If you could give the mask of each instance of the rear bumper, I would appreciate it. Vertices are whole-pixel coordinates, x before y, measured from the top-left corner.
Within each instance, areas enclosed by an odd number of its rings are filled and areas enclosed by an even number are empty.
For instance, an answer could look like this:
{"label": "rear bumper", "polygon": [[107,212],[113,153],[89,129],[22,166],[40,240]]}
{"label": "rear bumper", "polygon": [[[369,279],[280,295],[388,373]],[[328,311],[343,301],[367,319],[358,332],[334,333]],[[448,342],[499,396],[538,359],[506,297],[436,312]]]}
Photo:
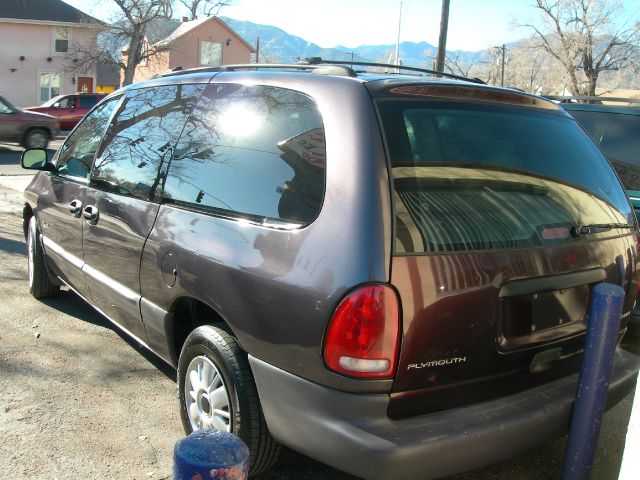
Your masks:
{"label": "rear bumper", "polygon": [[[340,392],[305,380],[276,368],[255,358],[249,357],[267,424],[273,436],[283,444],[341,470],[369,479],[426,479],[450,475],[504,460],[567,433],[577,382],[577,374],[504,398],[444,412],[391,421],[386,415],[389,395],[377,394],[365,395]],[[611,407],[624,398],[635,386],[640,360],[636,355],[618,349],[615,356],[607,407]]]}

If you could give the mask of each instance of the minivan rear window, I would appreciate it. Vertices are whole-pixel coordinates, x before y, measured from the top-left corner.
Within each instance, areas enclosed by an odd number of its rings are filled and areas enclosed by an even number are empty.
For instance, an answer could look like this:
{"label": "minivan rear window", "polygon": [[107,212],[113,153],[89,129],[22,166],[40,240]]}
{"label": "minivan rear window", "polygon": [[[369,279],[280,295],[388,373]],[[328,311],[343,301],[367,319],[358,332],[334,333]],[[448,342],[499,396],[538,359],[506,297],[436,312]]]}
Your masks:
{"label": "minivan rear window", "polygon": [[[596,224],[633,222],[632,212],[617,176],[593,143],[574,121],[555,113],[478,103],[402,100],[379,100],[378,105],[391,163],[394,190],[395,226],[395,252],[412,254],[531,247],[576,240],[571,236],[572,227]],[[621,230],[615,229],[593,235],[599,237],[619,235]]]}

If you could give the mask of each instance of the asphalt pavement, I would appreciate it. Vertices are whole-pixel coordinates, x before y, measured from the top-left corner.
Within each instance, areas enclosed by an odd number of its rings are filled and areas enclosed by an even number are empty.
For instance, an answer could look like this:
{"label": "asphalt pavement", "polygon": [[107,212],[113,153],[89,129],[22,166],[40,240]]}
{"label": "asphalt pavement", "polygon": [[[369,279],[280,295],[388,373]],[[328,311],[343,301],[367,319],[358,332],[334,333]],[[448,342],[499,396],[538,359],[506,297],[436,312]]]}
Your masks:
{"label": "asphalt pavement", "polygon": [[[41,303],[30,296],[26,286],[26,251],[21,233],[22,190],[30,180],[30,173],[19,168],[19,147],[0,145],[0,327],[0,437],[0,478],[58,478],[169,479],[173,444],[183,435],[179,419],[174,370],[126,337],[73,293],[65,292],[57,299]],[[449,480],[514,479],[526,480],[560,478],[566,438],[562,438],[510,460],[449,478]],[[595,480],[618,479],[634,398],[632,393],[605,415],[591,478]],[[278,466],[258,480],[350,480],[356,478],[286,449]],[[639,404],[635,409],[621,480],[637,479],[636,456],[640,426]],[[624,346],[640,355],[640,327],[636,326],[625,338]]]}

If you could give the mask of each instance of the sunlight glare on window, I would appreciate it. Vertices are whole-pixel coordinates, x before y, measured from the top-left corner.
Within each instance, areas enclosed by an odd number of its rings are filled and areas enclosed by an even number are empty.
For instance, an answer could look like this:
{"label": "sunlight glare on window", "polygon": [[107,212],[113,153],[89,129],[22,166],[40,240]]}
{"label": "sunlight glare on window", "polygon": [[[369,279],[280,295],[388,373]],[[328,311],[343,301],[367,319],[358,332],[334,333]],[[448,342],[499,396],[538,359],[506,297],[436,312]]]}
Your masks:
{"label": "sunlight glare on window", "polygon": [[233,105],[222,112],[218,120],[219,128],[224,135],[234,138],[244,138],[252,136],[260,130],[265,120],[259,112],[245,105]]}

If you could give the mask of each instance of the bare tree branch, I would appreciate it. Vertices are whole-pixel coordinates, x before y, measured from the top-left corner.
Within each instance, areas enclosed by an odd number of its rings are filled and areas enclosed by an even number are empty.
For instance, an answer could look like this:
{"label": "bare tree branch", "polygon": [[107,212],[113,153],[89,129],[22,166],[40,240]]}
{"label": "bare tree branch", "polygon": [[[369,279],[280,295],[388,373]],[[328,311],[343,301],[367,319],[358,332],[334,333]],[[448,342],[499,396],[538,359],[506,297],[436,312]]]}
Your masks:
{"label": "bare tree branch", "polygon": [[190,11],[190,20],[197,20],[199,15],[206,17],[218,14],[221,8],[231,5],[234,0],[180,0],[178,1]]}
{"label": "bare tree branch", "polygon": [[[625,24],[618,28],[614,27],[616,18],[621,12],[621,3],[617,0],[535,0],[533,5],[540,13],[546,29],[530,24],[519,25],[529,28],[538,42],[536,47],[543,50],[559,62],[569,80],[569,87],[574,95],[595,95],[598,79],[603,72],[612,71],[633,66],[634,61],[638,55],[638,41],[640,29],[638,23],[631,27]],[[579,76],[578,72],[582,72],[583,76]]]}

